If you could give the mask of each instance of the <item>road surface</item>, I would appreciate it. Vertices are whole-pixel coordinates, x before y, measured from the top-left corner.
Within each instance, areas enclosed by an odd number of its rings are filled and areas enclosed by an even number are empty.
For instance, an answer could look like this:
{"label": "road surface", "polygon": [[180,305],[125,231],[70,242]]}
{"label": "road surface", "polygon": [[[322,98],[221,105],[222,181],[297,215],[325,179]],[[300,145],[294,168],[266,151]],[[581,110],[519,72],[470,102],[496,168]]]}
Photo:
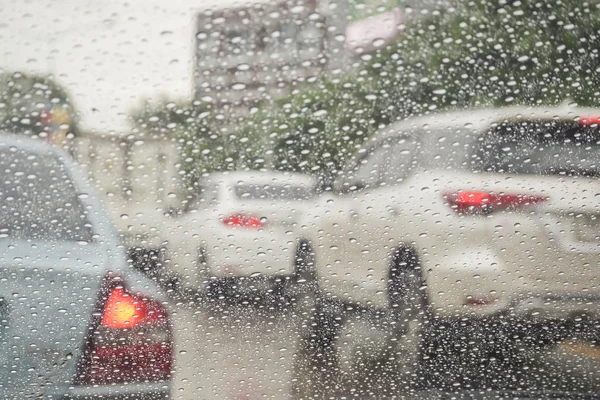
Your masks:
{"label": "road surface", "polygon": [[[267,399],[316,398],[347,395],[376,396],[402,395],[402,384],[374,379],[369,371],[371,384],[356,388],[327,381],[327,377],[318,379],[319,363],[307,363],[305,345],[299,338],[307,333],[306,309],[301,317],[294,309],[273,308],[260,302],[254,305],[232,304],[221,306],[198,305],[188,301],[175,302],[176,348],[176,376],[173,399],[182,400],[212,399],[241,400]],[[582,391],[600,391],[600,349],[585,343],[567,341],[561,344],[546,347],[542,350],[523,347],[514,350],[510,361],[494,359],[471,360],[470,368],[463,368],[466,358],[459,357],[440,363],[437,371],[430,371],[430,377],[451,372],[454,380],[463,388],[469,385],[474,388],[485,379],[486,385],[517,389],[556,390],[575,389]]]}

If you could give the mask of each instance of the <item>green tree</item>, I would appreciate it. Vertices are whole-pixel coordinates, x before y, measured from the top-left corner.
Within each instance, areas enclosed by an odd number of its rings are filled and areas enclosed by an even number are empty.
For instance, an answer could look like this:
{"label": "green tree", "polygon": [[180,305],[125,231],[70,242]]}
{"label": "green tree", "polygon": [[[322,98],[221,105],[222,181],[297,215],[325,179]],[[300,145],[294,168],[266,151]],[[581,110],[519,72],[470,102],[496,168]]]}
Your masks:
{"label": "green tree", "polygon": [[389,120],[385,115],[377,112],[381,105],[375,93],[376,85],[371,78],[350,76],[337,79],[324,80],[278,101],[274,109],[265,111],[248,121],[239,131],[257,137],[261,135],[270,139],[265,141],[271,154],[267,162],[268,167],[279,170],[308,173],[328,181],[331,174],[336,172],[338,168],[346,163],[363,141],[371,135],[373,131],[384,126]]}
{"label": "green tree", "polygon": [[5,72],[0,74],[0,130],[8,133],[34,135],[46,137],[54,135],[61,140],[69,134],[77,135],[78,131],[76,113],[67,91],[49,76],[28,74],[17,72]]}
{"label": "green tree", "polygon": [[211,172],[244,169],[257,169],[264,168],[266,143],[263,135],[257,130],[249,129],[242,135],[237,134],[236,130],[224,123],[222,114],[216,111],[211,103],[196,101],[191,102],[181,101],[176,102],[164,98],[154,103],[147,101],[130,112],[131,119],[137,129],[147,133],[165,135],[178,141],[182,163],[183,179],[187,192],[191,194],[196,192],[199,182],[203,175]]}
{"label": "green tree", "polygon": [[[320,174],[326,180],[334,176],[353,153],[380,128],[391,122],[414,115],[436,112],[443,109],[476,106],[500,106],[512,104],[543,105],[556,105],[570,99],[581,105],[598,105],[600,101],[598,56],[600,28],[600,11],[597,3],[568,0],[543,1],[533,0],[476,0],[457,2],[454,6],[431,12],[427,18],[415,19],[404,27],[399,41],[365,58],[361,68],[346,76],[324,79],[279,101],[273,109],[261,113],[263,133],[275,136],[273,168]],[[241,131],[256,131],[257,121],[255,117]]]}
{"label": "green tree", "polygon": [[214,119],[203,128],[185,129],[184,136],[187,172],[196,179],[198,173],[217,169],[268,168],[309,173],[329,182],[350,158],[380,129],[392,122],[415,115],[438,112],[444,109],[518,104],[535,105],[557,105],[569,99],[584,106],[600,105],[599,53],[600,13],[598,1],[562,0],[460,0],[444,8],[430,11],[426,17],[414,18],[403,27],[398,41],[372,54],[364,55],[359,67],[352,72],[322,78],[265,107],[229,133],[222,133],[218,119]]}
{"label": "green tree", "polygon": [[407,28],[403,40],[381,52],[368,69],[378,77],[381,87],[386,89],[390,105],[395,104],[397,109],[394,113],[402,116],[455,106],[526,104],[531,105],[557,105],[570,98],[581,105],[597,105],[599,100],[598,79],[598,50],[600,26],[600,10],[596,2],[569,0],[540,1],[532,0],[477,0],[458,3],[444,12],[437,12],[429,19],[421,21]]}

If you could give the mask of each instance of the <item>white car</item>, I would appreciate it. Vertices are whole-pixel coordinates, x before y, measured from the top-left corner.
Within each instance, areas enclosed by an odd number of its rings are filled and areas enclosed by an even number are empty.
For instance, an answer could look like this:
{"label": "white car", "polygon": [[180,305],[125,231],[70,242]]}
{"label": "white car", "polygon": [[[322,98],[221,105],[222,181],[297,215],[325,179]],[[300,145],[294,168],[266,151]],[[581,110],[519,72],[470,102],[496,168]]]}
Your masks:
{"label": "white car", "polygon": [[162,399],[169,398],[174,358],[172,320],[164,297],[154,283],[128,265],[123,248],[98,199],[66,155],[44,143],[27,138],[4,135],[0,137],[0,195],[2,199],[0,219],[0,366],[0,399],[50,398],[55,399]]}
{"label": "white car", "polygon": [[298,220],[315,194],[315,181],[309,177],[297,174],[273,172],[233,172],[210,174],[202,180],[199,198],[190,206],[191,210],[173,220],[165,235],[168,239],[166,267],[168,271],[177,273],[182,288],[222,298],[237,296],[243,292],[253,295],[280,289],[290,288],[302,278],[303,271],[295,268],[295,232]]}
{"label": "white car", "polygon": [[596,320],[600,313],[600,133],[598,109],[520,108],[466,110],[411,119],[391,125],[360,151],[357,161],[341,172],[331,195],[325,196],[302,218],[299,234],[311,248],[303,253],[302,264],[314,264],[322,295],[317,308],[322,320],[318,334],[331,345],[338,371],[350,373],[379,356],[392,354],[401,370],[414,372],[420,361],[424,325],[433,321],[472,321],[484,318],[487,324],[507,318],[523,321],[525,325],[553,320],[567,322],[586,314]]}

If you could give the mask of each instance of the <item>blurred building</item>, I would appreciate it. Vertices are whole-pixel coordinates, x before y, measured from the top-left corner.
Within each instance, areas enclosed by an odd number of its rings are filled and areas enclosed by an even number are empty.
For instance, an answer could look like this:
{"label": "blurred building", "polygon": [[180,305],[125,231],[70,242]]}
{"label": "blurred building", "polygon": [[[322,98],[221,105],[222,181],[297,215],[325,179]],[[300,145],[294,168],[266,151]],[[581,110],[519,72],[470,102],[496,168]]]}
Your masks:
{"label": "blurred building", "polygon": [[242,2],[216,1],[214,7],[200,13],[197,19],[196,48],[196,99],[212,103],[230,120],[246,115],[252,107],[286,94],[296,85],[345,66],[344,34],[348,12],[347,0],[255,0]]}
{"label": "blurred building", "polygon": [[350,57],[357,56],[366,52],[370,52],[382,47],[396,39],[399,33],[398,26],[405,22],[405,9],[403,6],[404,0],[383,0],[379,1],[373,0],[363,7],[349,7],[348,23],[345,28],[345,48]]}
{"label": "blurred building", "polygon": [[213,6],[205,5],[206,10],[198,14],[196,22],[195,71],[195,100],[211,103],[229,122],[248,114],[251,109],[288,93],[294,87],[318,77],[351,67],[352,63],[362,54],[371,52],[394,41],[401,31],[399,27],[406,19],[426,14],[428,10],[447,6],[448,0],[214,0]]}
{"label": "blurred building", "polygon": [[139,132],[135,134],[107,134],[83,132],[80,136],[76,137],[71,145],[71,151],[75,160],[96,188],[112,220],[132,258],[140,268],[153,269],[160,260],[160,251],[162,244],[161,228],[169,218],[167,214],[171,208],[179,206],[175,195],[179,188],[178,164],[179,158],[176,141],[166,135]]}

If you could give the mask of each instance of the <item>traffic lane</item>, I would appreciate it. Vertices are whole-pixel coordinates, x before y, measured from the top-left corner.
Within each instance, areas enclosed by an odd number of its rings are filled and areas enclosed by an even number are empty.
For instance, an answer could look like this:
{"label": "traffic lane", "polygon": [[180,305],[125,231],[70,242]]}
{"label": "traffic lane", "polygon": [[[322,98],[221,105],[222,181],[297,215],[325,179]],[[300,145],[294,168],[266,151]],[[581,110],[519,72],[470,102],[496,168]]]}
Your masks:
{"label": "traffic lane", "polygon": [[296,354],[301,343],[299,339],[307,329],[307,317],[309,313],[301,307],[272,307],[261,301],[242,304],[215,305],[207,302],[198,303],[190,301],[175,303],[176,360],[175,364],[176,374],[173,393],[173,398],[182,400],[191,399],[287,399],[292,397],[292,388],[296,379],[295,364]]}
{"label": "traffic lane", "polygon": [[357,375],[344,377],[327,370],[328,357],[314,353],[303,355],[304,359],[297,364],[303,371],[300,380],[306,384],[300,387],[299,398],[332,398],[357,397],[363,399],[377,399],[402,397],[419,399],[436,398],[443,393],[453,393],[486,392],[499,394],[499,397],[521,397],[514,394],[520,391],[533,392],[580,393],[594,398],[600,391],[600,348],[591,341],[580,340],[536,345],[525,345],[517,339],[501,341],[501,346],[484,346],[472,337],[456,337],[447,343],[451,346],[438,354],[430,355],[415,375],[418,386],[411,386],[409,377],[394,373],[377,365],[363,368]]}
{"label": "traffic lane", "polygon": [[530,351],[524,366],[523,370],[527,379],[523,384],[542,386],[556,388],[562,390],[576,391],[584,393],[600,393],[600,349],[597,344],[581,340],[567,340],[548,347],[545,351]]}
{"label": "traffic lane", "polygon": [[[406,379],[392,376],[384,371],[366,369],[359,375],[348,381],[327,372],[327,357],[312,352],[306,341],[308,326],[307,309],[270,307],[263,303],[251,304],[234,304],[215,306],[208,303],[178,302],[175,318],[177,341],[176,376],[173,399],[257,399],[320,398],[332,396],[359,396],[363,398],[381,397],[416,394],[406,387]],[[453,355],[446,354],[423,371],[423,389],[441,389],[445,391],[472,389],[501,390],[564,390],[590,393],[600,391],[600,351],[590,343],[578,341],[542,346],[506,345],[491,353],[483,353],[468,346]]]}

